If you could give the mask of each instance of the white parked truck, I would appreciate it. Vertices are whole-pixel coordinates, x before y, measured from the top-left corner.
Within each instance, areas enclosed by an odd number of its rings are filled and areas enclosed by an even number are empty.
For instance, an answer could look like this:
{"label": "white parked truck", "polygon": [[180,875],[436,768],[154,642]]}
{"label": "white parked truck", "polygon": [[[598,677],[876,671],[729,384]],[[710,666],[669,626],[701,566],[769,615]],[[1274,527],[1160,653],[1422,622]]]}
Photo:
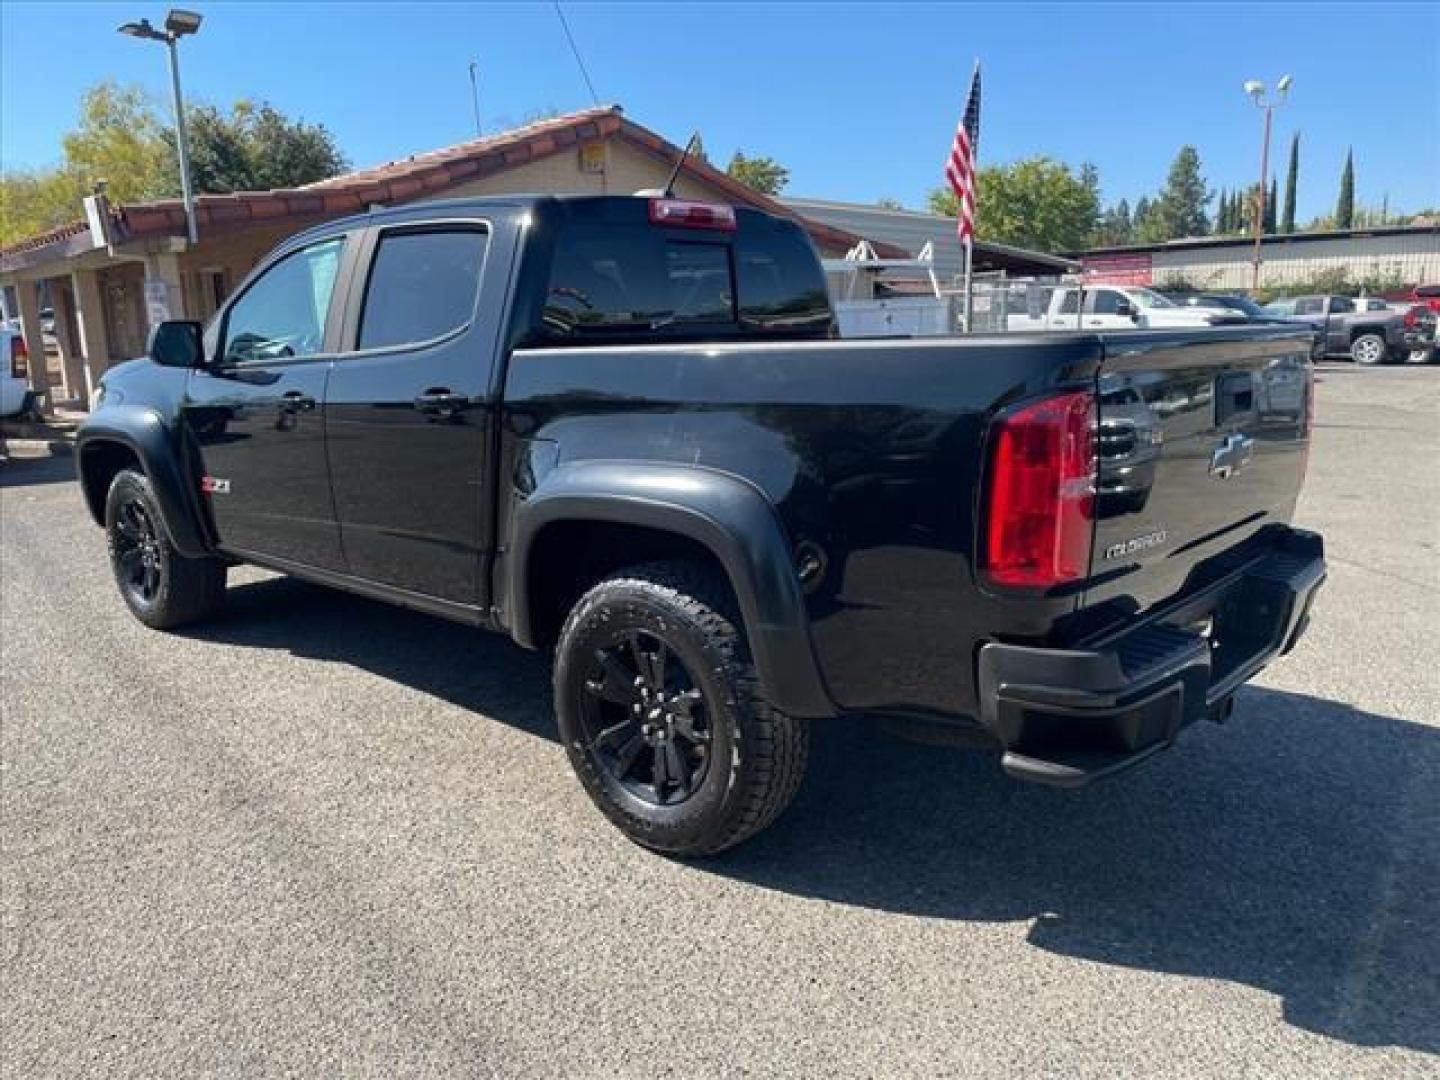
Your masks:
{"label": "white parked truck", "polygon": [[1045,306],[1027,305],[1028,310],[1007,314],[1007,329],[1014,331],[1054,330],[1112,330],[1146,328],[1191,328],[1244,322],[1244,316],[1218,308],[1183,307],[1149,288],[1101,284],[1087,287],[1063,286],[1053,289]]}

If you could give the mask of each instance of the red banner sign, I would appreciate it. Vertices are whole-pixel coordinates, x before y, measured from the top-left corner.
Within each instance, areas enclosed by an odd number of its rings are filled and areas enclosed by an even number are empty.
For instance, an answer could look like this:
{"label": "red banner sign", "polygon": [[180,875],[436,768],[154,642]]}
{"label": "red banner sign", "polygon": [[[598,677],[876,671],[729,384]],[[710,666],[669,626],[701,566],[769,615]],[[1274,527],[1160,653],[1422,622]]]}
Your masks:
{"label": "red banner sign", "polygon": [[1082,256],[1082,271],[1086,283],[1104,283],[1120,285],[1148,286],[1152,284],[1152,258],[1149,252],[1128,253]]}

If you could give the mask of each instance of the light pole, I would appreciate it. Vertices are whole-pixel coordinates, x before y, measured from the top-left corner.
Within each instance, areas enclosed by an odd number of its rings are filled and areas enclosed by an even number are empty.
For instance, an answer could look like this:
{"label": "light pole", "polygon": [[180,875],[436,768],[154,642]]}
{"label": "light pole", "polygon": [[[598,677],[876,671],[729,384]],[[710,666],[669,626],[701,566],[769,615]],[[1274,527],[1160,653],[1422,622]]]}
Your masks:
{"label": "light pole", "polygon": [[1285,102],[1293,79],[1288,74],[1281,77],[1276,84],[1274,96],[1270,95],[1262,81],[1251,79],[1244,83],[1244,90],[1264,113],[1264,129],[1262,149],[1260,178],[1254,218],[1254,250],[1252,276],[1252,291],[1258,289],[1262,256],[1263,223],[1267,194],[1268,154],[1271,135],[1273,110]]}
{"label": "light pole", "polygon": [[190,174],[183,101],[179,74],[177,42],[179,38],[198,32],[202,19],[201,14],[180,9],[171,9],[167,15],[163,30],[156,30],[147,19],[126,23],[118,28],[120,33],[137,38],[164,42],[168,49],[176,127],[177,144],[183,201],[187,222],[188,241],[193,245],[198,242],[198,236]]}

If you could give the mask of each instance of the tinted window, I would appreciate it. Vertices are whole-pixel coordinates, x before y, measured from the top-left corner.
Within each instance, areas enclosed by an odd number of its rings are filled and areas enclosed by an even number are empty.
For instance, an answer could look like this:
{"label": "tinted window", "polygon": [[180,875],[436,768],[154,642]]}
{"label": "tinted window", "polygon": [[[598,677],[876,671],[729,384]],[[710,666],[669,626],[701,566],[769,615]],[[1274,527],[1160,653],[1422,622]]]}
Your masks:
{"label": "tinted window", "polygon": [[567,229],[557,244],[544,311],[546,329],[562,335],[599,331],[646,331],[690,324],[734,321],[734,305],[727,245],[669,240],[656,229],[577,225]]}
{"label": "tinted window", "polygon": [[1331,313],[1351,313],[1355,311],[1355,305],[1350,299],[1343,297],[1333,297],[1331,304]]}
{"label": "tinted window", "polygon": [[777,229],[761,240],[742,236],[734,246],[740,318],[748,326],[771,331],[824,331],[832,321],[825,278],[818,261],[807,243],[796,233]]}
{"label": "tinted window", "polygon": [[326,320],[344,239],[337,237],[290,254],[264,272],[232,306],[226,318],[225,358],[231,362],[286,359],[319,353],[323,346]]}
{"label": "tinted window", "polygon": [[430,341],[466,325],[472,319],[487,239],[486,233],[477,229],[386,233],[380,239],[369,278],[361,319],[358,348],[367,349]]}
{"label": "tinted window", "polygon": [[1112,290],[1101,290],[1093,294],[1093,312],[1097,314],[1118,314],[1122,297],[1119,293]]}
{"label": "tinted window", "polygon": [[1322,314],[1324,309],[1323,298],[1316,297],[1296,299],[1294,306],[1294,314],[1299,315]]}
{"label": "tinted window", "polygon": [[1061,313],[1075,314],[1078,310],[1078,293],[1073,290],[1065,292],[1060,310]]}

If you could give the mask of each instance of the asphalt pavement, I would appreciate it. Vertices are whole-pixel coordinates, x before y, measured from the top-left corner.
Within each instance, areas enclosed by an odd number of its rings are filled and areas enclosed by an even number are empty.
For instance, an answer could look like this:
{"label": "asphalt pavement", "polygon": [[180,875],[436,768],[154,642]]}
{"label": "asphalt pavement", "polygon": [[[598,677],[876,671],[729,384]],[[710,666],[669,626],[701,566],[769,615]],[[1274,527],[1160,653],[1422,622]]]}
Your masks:
{"label": "asphalt pavement", "polygon": [[1192,730],[1178,748],[1119,780],[1074,794],[1009,781],[988,754],[902,743],[860,720],[819,726],[810,772],[796,805],[769,831],[731,854],[694,865],[664,860],[627,844],[588,804],[554,739],[544,657],[451,624],[248,569],[233,573],[228,612],[210,625],[167,636],[128,617],[108,576],[102,535],[84,513],[69,457],[12,457],[0,466],[0,1061],[6,1077],[378,1076],[691,1077],[719,1076],[1396,1077],[1440,1074],[1440,368],[1324,368],[1318,429],[1298,521],[1326,533],[1331,573],[1305,642],[1241,693],[1233,721]]}

